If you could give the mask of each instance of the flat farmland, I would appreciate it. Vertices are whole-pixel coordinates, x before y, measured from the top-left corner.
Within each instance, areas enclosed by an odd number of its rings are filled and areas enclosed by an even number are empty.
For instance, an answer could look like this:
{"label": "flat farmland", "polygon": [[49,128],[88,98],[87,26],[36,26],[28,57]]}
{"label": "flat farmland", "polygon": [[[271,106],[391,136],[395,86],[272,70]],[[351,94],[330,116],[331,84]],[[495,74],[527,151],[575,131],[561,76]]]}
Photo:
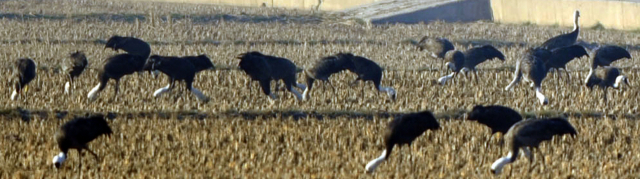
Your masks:
{"label": "flat farmland", "polygon": [[[491,137],[489,129],[475,122],[463,120],[463,114],[477,104],[497,104],[512,107],[529,117],[566,116],[579,132],[577,137],[558,137],[540,147],[543,156],[536,155],[533,171],[529,172],[529,161],[524,157],[505,168],[505,176],[511,171],[513,176],[528,178],[559,178],[638,177],[638,125],[638,111],[640,68],[640,33],[627,31],[581,29],[579,40],[589,44],[611,44],[626,47],[634,58],[614,62],[629,79],[630,85],[608,91],[609,102],[603,102],[602,90],[584,87],[589,61],[586,57],[572,61],[567,67],[571,78],[558,78],[551,72],[541,86],[550,103],[545,106],[539,105],[534,92],[526,83],[519,84],[512,92],[502,90],[513,78],[516,60],[529,48],[570,29],[563,27],[505,24],[485,22],[381,25],[373,26],[331,13],[262,8],[243,8],[206,5],[107,1],[67,1],[2,1],[0,25],[0,74],[6,74],[0,82],[0,119],[5,127],[0,132],[0,145],[7,146],[0,150],[0,175],[4,178],[98,177],[115,178],[130,176],[221,178],[265,177],[270,178],[361,178],[490,177],[489,168],[492,162],[508,153],[498,145],[499,135]],[[297,101],[290,92],[276,91],[278,98],[272,105],[256,84],[237,68],[239,54],[254,50],[292,60],[300,69],[309,68],[320,58],[340,52],[350,52],[374,60],[385,69],[382,84],[396,89],[398,96],[395,102],[375,90],[370,82],[349,85],[357,76],[345,71],[329,78],[335,89],[316,82],[309,101]],[[113,35],[135,36],[150,43],[153,54],[177,56],[207,54],[218,69],[199,72],[194,85],[212,100],[201,102],[181,86],[158,98],[152,96],[153,91],[167,85],[167,76],[154,78],[147,74],[132,74],[121,79],[119,94],[114,96],[112,81],[94,102],[87,101],[87,93],[98,83],[97,75],[106,58],[118,53],[104,47],[106,40]],[[447,37],[462,51],[474,45],[492,44],[505,54],[507,61],[492,60],[478,66],[479,82],[461,75],[443,86],[434,81],[447,74],[441,61],[417,49],[411,42],[425,35]],[[103,159],[96,162],[90,154],[83,157],[81,169],[76,153],[71,151],[63,169],[57,171],[51,164],[51,158],[59,152],[52,136],[60,125],[74,116],[97,112],[117,114],[110,123],[115,135],[98,139],[88,145]],[[364,174],[364,165],[383,150],[382,134],[386,124],[395,115],[419,110],[433,110],[442,125],[442,130],[426,132],[410,147],[401,147],[373,174]],[[21,98],[11,102],[13,63],[20,57],[29,57],[37,62],[38,75]],[[79,77],[71,94],[65,94],[66,71],[70,64],[69,54],[77,50],[85,52],[89,61],[89,69]],[[304,83],[303,73],[298,73],[298,83]]]}

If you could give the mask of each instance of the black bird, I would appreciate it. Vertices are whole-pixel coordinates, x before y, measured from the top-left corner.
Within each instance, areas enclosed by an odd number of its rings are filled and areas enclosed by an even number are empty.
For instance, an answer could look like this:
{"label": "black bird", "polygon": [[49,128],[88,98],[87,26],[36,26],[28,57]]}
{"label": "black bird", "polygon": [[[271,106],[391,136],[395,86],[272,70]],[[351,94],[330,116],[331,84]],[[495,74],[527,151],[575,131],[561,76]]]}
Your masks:
{"label": "black bird", "polygon": [[619,69],[614,67],[606,67],[602,70],[604,74],[599,76],[603,76],[603,78],[601,78],[596,75],[591,75],[589,79],[587,81],[585,85],[590,89],[591,89],[595,86],[599,87],[604,90],[603,91],[604,100],[606,103],[607,99],[607,88],[611,87],[616,89],[620,87],[620,83],[624,82],[624,83],[628,85],[628,80],[626,76],[622,75]]}
{"label": "black bird", "polygon": [[[304,92],[303,99],[307,98],[315,80],[320,80],[328,82],[328,78],[333,74],[344,70],[348,70],[358,76],[351,84],[355,84],[358,80],[365,81],[372,81],[375,89],[379,92],[386,92],[389,97],[394,101],[396,97],[396,91],[391,87],[387,87],[381,86],[382,72],[382,68],[373,61],[361,56],[356,56],[350,53],[338,53],[338,54],[324,58],[317,62],[312,68],[305,70],[307,84],[307,88]],[[362,94],[364,94],[364,85],[363,90]]]}
{"label": "black bird", "polygon": [[573,45],[575,44],[579,35],[579,27],[578,20],[580,16],[580,14],[578,10],[576,10],[574,14],[574,29],[572,32],[564,34],[559,35],[545,41],[540,47],[545,48],[543,49],[551,50],[559,48],[568,46]]}
{"label": "black bird", "polygon": [[585,84],[589,80],[591,76],[595,74],[595,68],[602,66],[610,66],[610,64],[620,59],[626,58],[631,59],[632,57],[630,53],[625,49],[621,47],[612,45],[608,45],[606,46],[602,46],[597,48],[592,52],[591,57],[591,64],[590,71],[585,80]]}
{"label": "black bird", "polygon": [[185,56],[181,58],[186,59],[194,65],[196,72],[196,73],[201,71],[211,69],[215,69],[215,67],[208,56],[204,54],[200,54],[202,55],[194,56]]}
{"label": "black bird", "polygon": [[114,50],[115,51],[122,50],[130,54],[141,56],[143,60],[145,60],[149,57],[151,53],[151,49],[149,44],[146,42],[140,39],[133,37],[124,37],[116,35],[110,37],[107,42],[104,49],[109,48],[110,48]]}
{"label": "black bird", "polygon": [[259,81],[264,94],[268,95],[270,100],[274,100],[277,97],[271,91],[270,86],[271,80],[283,80],[287,90],[291,92],[296,96],[298,100],[302,100],[302,95],[292,87],[295,86],[304,90],[305,86],[296,82],[296,65],[288,59],[266,55],[256,51],[254,51],[241,54],[236,58],[240,59],[239,66],[253,81]]}
{"label": "black bird", "polygon": [[494,134],[498,132],[506,134],[509,129],[516,123],[522,120],[522,116],[516,111],[508,107],[497,105],[482,106],[477,104],[467,116],[467,120],[477,121],[477,122],[485,125],[491,129],[491,133]]}
{"label": "black bird", "polygon": [[[154,71],[158,70],[165,74],[169,77],[169,84],[165,87],[159,89],[154,92],[153,96],[157,97],[164,93],[169,91],[175,87],[175,81],[185,81],[186,89],[191,92],[198,97],[198,99],[205,101],[210,100],[202,92],[193,86],[193,82],[196,74],[199,68],[205,67],[201,65],[197,68],[196,68],[191,59],[198,59],[193,57],[179,58],[181,57],[151,55],[144,68]],[[212,65],[208,68],[213,68],[212,64],[210,60],[208,65]],[[204,62],[204,58],[203,60],[194,61],[197,62]]]}
{"label": "black bird", "polygon": [[575,137],[577,133],[573,126],[564,118],[553,118],[549,119],[532,119],[524,120],[515,124],[507,133],[504,138],[507,140],[507,145],[510,152],[507,156],[499,159],[494,162],[491,167],[491,172],[495,174],[500,174],[504,165],[514,162],[517,158],[520,149],[522,149],[529,158],[531,163],[533,163],[533,155],[530,150],[536,150],[541,142],[551,140],[553,136],[559,135],[570,134]]}
{"label": "black bird", "polygon": [[[53,163],[56,168],[60,168],[67,157],[68,149],[77,149],[80,158],[83,150],[87,150],[94,156],[96,160],[100,160],[96,153],[91,150],[86,144],[90,142],[102,135],[107,135],[109,136],[113,133],[106,120],[104,115],[100,114],[84,117],[76,118],[62,125],[55,135],[58,146],[61,152],[53,158]],[[79,158],[79,168],[81,164]]]}
{"label": "black bird", "polygon": [[[130,54],[140,56],[139,60],[144,64],[149,57],[151,53],[151,49],[150,45],[146,42],[138,38],[132,37],[124,37],[116,35],[110,37],[105,45],[105,49],[110,48],[117,52],[117,51],[122,50]],[[138,69],[137,72],[142,72],[144,69]],[[140,74],[142,73],[137,73]]]}
{"label": "black bird", "polygon": [[444,59],[445,55],[447,52],[455,49],[454,45],[447,39],[446,38],[436,37],[432,37],[424,36],[421,40],[417,42],[413,41],[420,51],[427,50],[433,58],[440,59]]}
{"label": "black bird", "polygon": [[21,58],[17,60],[16,65],[16,71],[14,72],[15,76],[14,91],[13,91],[11,96],[11,100],[15,100],[18,95],[18,94],[22,94],[23,89],[26,89],[27,85],[36,77],[36,64],[33,59],[25,58]]}
{"label": "black bird", "polygon": [[440,128],[439,124],[432,113],[429,111],[422,111],[420,112],[407,114],[397,117],[388,124],[386,131],[384,135],[384,141],[386,150],[384,150],[381,156],[371,161],[367,164],[365,168],[367,172],[371,173],[385,160],[387,160],[392,152],[393,147],[396,145],[400,146],[404,144],[410,146],[413,141],[427,130],[436,130]]}
{"label": "black bird", "polygon": [[108,58],[105,64],[98,74],[99,84],[94,87],[88,94],[88,99],[92,101],[96,99],[98,94],[105,88],[109,79],[113,79],[116,81],[114,91],[114,99],[118,92],[119,86],[119,80],[124,76],[138,71],[144,68],[145,62],[147,60],[140,60],[145,57],[142,57],[137,55],[129,54],[118,54]]}
{"label": "black bird", "polygon": [[551,50],[551,56],[547,59],[543,59],[545,66],[547,70],[555,69],[557,73],[558,69],[564,69],[568,79],[570,76],[566,69],[566,65],[575,58],[579,58],[583,56],[589,56],[587,52],[583,46],[576,45],[569,46],[558,48]]}
{"label": "black bird", "polygon": [[537,47],[535,48],[531,48],[526,51],[525,56],[521,57],[518,61],[516,65],[516,69],[514,73],[514,78],[512,82],[505,88],[505,92],[511,90],[515,85],[519,83],[522,78],[524,72],[525,80],[528,81],[532,81],[531,86],[535,88],[536,96],[539,100],[542,105],[548,104],[548,100],[542,92],[541,87],[542,82],[546,76],[548,71],[545,67],[544,60],[551,57],[552,53],[548,50],[541,48]]}
{"label": "black bird", "polygon": [[497,58],[505,62],[505,57],[499,50],[494,47],[490,45],[485,45],[483,46],[477,46],[467,50],[463,53],[456,50],[448,52],[445,56],[446,64],[453,72],[446,76],[439,78],[438,81],[440,84],[444,84],[447,80],[453,78],[457,73],[462,72],[466,74],[470,71],[474,72],[477,84],[478,80],[477,71],[475,67],[479,64],[491,59]]}
{"label": "black bird", "polygon": [[76,52],[70,54],[70,59],[71,57],[73,65],[72,63],[71,71],[68,72],[68,76],[69,80],[65,85],[65,93],[69,93],[70,91],[70,84],[73,83],[74,79],[76,78],[84,71],[88,64],[88,62],[84,53],[80,51],[76,51]]}

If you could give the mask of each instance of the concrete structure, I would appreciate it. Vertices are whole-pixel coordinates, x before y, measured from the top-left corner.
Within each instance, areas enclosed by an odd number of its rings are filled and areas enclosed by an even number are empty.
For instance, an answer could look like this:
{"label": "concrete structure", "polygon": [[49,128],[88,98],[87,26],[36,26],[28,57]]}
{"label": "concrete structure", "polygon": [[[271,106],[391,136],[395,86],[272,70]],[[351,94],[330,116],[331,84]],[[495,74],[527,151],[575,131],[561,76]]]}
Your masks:
{"label": "concrete structure", "polygon": [[447,22],[466,22],[482,20],[492,20],[492,12],[490,4],[490,0],[405,0],[401,1],[393,0],[386,0],[345,10],[343,12],[347,13],[352,18],[357,18],[369,21],[372,23],[416,23],[423,22],[427,23],[432,21],[441,20]]}
{"label": "concrete structure", "polygon": [[370,4],[381,0],[150,0],[148,1],[165,2],[173,2],[190,3],[213,4],[229,5],[240,6],[245,6],[260,7],[262,6],[271,7],[296,8],[301,9],[312,10],[335,11],[342,10],[354,7],[365,4]]}
{"label": "concrete structure", "polygon": [[491,4],[493,11],[494,21],[505,23],[531,23],[543,25],[550,25],[573,26],[573,14],[575,10],[580,10],[580,23],[582,27],[591,27],[599,23],[608,29],[636,30],[640,30],[640,0],[546,0],[491,0]]}
{"label": "concrete structure", "polygon": [[607,28],[629,30],[640,30],[640,0],[140,0],[144,1],[203,3],[258,7],[262,6],[292,8],[312,10],[337,11],[345,12],[349,18],[357,18],[369,21],[373,23],[406,23],[429,22],[435,20],[443,20],[447,22],[464,22],[480,20],[491,20],[503,23],[531,23],[543,25],[551,25],[572,26],[573,12],[577,9],[581,11],[580,23],[582,27],[591,27],[598,23]]}

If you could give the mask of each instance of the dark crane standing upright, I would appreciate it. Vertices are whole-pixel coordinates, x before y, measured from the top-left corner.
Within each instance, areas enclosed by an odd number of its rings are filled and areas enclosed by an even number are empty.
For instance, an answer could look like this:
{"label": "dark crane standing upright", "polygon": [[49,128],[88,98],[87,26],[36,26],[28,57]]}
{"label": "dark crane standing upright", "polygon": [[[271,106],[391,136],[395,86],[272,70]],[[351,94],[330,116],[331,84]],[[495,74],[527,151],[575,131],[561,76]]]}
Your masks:
{"label": "dark crane standing upright", "polygon": [[447,52],[445,56],[446,64],[453,72],[450,74],[442,77],[438,79],[438,83],[442,84],[446,83],[446,81],[454,77],[457,73],[462,72],[466,75],[469,71],[473,71],[475,75],[476,84],[478,81],[477,71],[475,67],[479,64],[491,59],[497,58],[505,62],[505,57],[499,50],[494,47],[490,45],[485,45],[483,46],[477,46],[467,50],[463,53],[456,50]]}
{"label": "dark crane standing upright", "polygon": [[302,96],[298,91],[293,88],[295,86],[304,90],[305,86],[296,82],[296,65],[288,59],[266,55],[256,51],[240,54],[237,58],[240,59],[239,66],[253,81],[258,81],[264,93],[270,97],[269,99],[273,100],[277,97],[272,93],[270,87],[271,80],[283,80],[285,84],[286,89],[294,94],[298,100],[302,100]]}
{"label": "dark crane standing upright", "polygon": [[607,100],[607,89],[610,87],[616,89],[620,87],[620,83],[624,83],[628,86],[628,79],[626,76],[622,75],[619,69],[614,67],[605,67],[603,70],[604,74],[602,79],[596,75],[592,75],[587,81],[585,85],[586,86],[591,89],[595,86],[599,87],[603,89],[603,96],[605,103]]}
{"label": "dark crane standing upright", "polygon": [[527,50],[525,56],[521,57],[518,61],[516,65],[516,69],[514,73],[514,78],[512,82],[505,88],[505,92],[511,90],[515,85],[519,83],[522,78],[524,73],[525,81],[531,81],[532,85],[535,89],[536,96],[539,100],[542,105],[548,104],[548,100],[542,92],[541,87],[542,82],[546,76],[548,72],[543,61],[550,58],[552,54],[550,51],[539,47],[537,48],[531,48]]}
{"label": "dark crane standing upright", "polygon": [[385,149],[380,157],[373,160],[368,163],[365,168],[367,172],[372,173],[383,161],[387,160],[392,152],[393,147],[396,145],[400,146],[404,144],[410,146],[413,141],[427,130],[436,130],[440,128],[439,124],[432,113],[429,111],[423,111],[419,112],[406,114],[396,118],[389,123],[386,129],[384,136]]}
{"label": "dark crane standing upright", "polygon": [[508,148],[510,152],[507,156],[499,159],[494,162],[491,167],[491,172],[495,174],[500,174],[504,165],[514,162],[517,158],[520,149],[523,150],[530,160],[531,164],[533,163],[533,155],[530,150],[538,150],[539,144],[544,141],[551,140],[553,136],[558,136],[566,134],[570,134],[575,137],[577,133],[574,127],[564,118],[553,118],[549,119],[532,119],[524,120],[513,125],[505,136]]}
{"label": "dark crane standing upright", "polygon": [[[80,158],[83,150],[87,150],[94,156],[96,160],[100,160],[96,153],[91,150],[86,144],[90,142],[102,135],[107,135],[109,136],[113,133],[106,120],[104,115],[100,114],[84,117],[76,118],[62,125],[56,133],[55,136],[56,141],[61,152],[53,158],[53,163],[56,168],[59,168],[66,159],[67,155],[69,149],[77,149]],[[80,169],[81,161],[81,157],[78,164]]]}
{"label": "dark crane standing upright", "polygon": [[620,59],[626,58],[631,59],[632,57],[630,53],[625,49],[621,47],[612,45],[608,45],[606,46],[602,46],[597,48],[592,52],[591,56],[591,65],[590,70],[585,80],[585,84],[595,73],[596,68],[602,66],[610,66],[610,64]]}
{"label": "dark crane standing upright", "polygon": [[[396,91],[391,87],[387,87],[381,86],[382,74],[382,69],[378,64],[371,60],[364,57],[354,55],[350,53],[339,53],[333,56],[326,57],[317,62],[315,66],[305,71],[307,78],[307,88],[304,93],[305,99],[308,97],[314,81],[316,80],[328,81],[328,77],[332,74],[337,73],[344,70],[348,70],[358,76],[351,84],[353,85],[359,81],[372,81],[375,89],[379,92],[385,92],[392,100],[396,100]],[[364,85],[361,93],[364,95]]]}
{"label": "dark crane standing upright", "polygon": [[21,58],[17,60],[16,65],[16,70],[14,73],[14,78],[16,78],[14,84],[14,91],[13,91],[11,96],[11,100],[15,100],[18,95],[18,94],[22,94],[23,89],[27,89],[27,85],[36,77],[36,64],[34,60],[27,58]]}
{"label": "dark crane standing upright", "polygon": [[65,93],[69,93],[70,91],[70,87],[71,83],[73,83],[75,78],[77,78],[84,71],[88,64],[88,62],[84,53],[80,51],[77,51],[69,55],[72,60],[71,72],[69,70],[68,75],[69,81],[65,83]]}
{"label": "dark crane standing upright", "polygon": [[578,10],[576,10],[574,14],[574,28],[572,32],[564,34],[559,35],[545,41],[540,47],[545,48],[543,49],[551,50],[559,48],[568,46],[573,45],[575,44],[579,35],[579,25],[578,20],[580,16],[580,14]]}

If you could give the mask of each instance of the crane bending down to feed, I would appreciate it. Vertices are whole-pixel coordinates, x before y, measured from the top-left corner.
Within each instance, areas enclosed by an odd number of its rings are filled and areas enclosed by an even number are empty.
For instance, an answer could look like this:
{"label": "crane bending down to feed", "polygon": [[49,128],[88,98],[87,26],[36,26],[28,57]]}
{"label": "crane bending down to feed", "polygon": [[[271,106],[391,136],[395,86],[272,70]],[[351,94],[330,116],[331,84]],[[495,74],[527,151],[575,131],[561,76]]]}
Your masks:
{"label": "crane bending down to feed", "polygon": [[[110,136],[113,133],[106,120],[104,115],[101,114],[84,117],[76,118],[62,125],[56,133],[55,136],[56,141],[61,152],[53,158],[53,163],[56,168],[60,168],[67,158],[68,149],[76,149],[80,158],[83,150],[87,150],[94,156],[96,160],[100,160],[96,153],[88,148],[87,144],[102,135],[106,135]],[[78,168],[81,166],[81,159],[79,159]]]}
{"label": "crane bending down to feed", "polygon": [[510,128],[505,137],[509,151],[508,155],[497,160],[491,165],[491,172],[495,174],[500,174],[504,165],[515,162],[517,158],[520,150],[522,149],[530,161],[530,168],[533,161],[533,155],[530,150],[537,150],[541,154],[538,147],[541,142],[551,140],[553,136],[558,136],[566,134],[570,134],[575,137],[577,133],[573,126],[564,118],[553,118],[549,119],[532,119],[524,120],[515,124]]}
{"label": "crane bending down to feed", "polygon": [[15,64],[16,70],[15,68],[14,75],[15,79],[16,77],[14,84],[14,89],[11,95],[11,100],[15,100],[18,96],[20,94],[22,94],[23,89],[27,89],[27,85],[36,77],[36,64],[34,60],[27,58],[19,58]]}
{"label": "crane bending down to feed", "polygon": [[548,59],[551,55],[551,52],[542,48],[532,48],[527,50],[526,54],[518,60],[514,74],[514,80],[504,89],[507,91],[511,90],[515,85],[519,83],[524,75],[526,81],[531,81],[532,85],[535,89],[536,96],[539,100],[542,105],[548,104],[548,100],[542,92],[541,87],[542,82],[547,74],[547,69],[545,68],[544,59]]}
{"label": "crane bending down to feed", "polygon": [[[65,93],[69,93],[70,91],[71,85],[78,76],[82,74],[83,70],[84,71],[88,64],[88,62],[84,53],[80,51],[76,51],[69,56],[72,60],[71,72],[70,70],[68,73],[69,81],[65,83]],[[74,87],[75,89],[75,85],[74,83]]]}
{"label": "crane bending down to feed", "polygon": [[[412,40],[412,43],[417,46],[420,51],[422,51],[426,50],[433,58],[440,59],[444,59],[447,52],[455,49],[455,47],[448,39],[440,37],[432,37],[424,36],[420,41],[416,42]],[[440,63],[443,64],[445,63]]]}
{"label": "crane bending down to feed", "polygon": [[545,41],[540,47],[541,47],[547,50],[552,50],[563,47],[570,46],[575,44],[579,35],[579,21],[580,13],[577,9],[574,13],[574,28],[572,32],[564,34],[559,35]]}
{"label": "crane bending down to feed", "polygon": [[479,46],[469,49],[463,53],[459,51],[455,50],[447,52],[445,56],[446,64],[453,72],[450,74],[442,77],[438,79],[438,82],[443,85],[450,79],[454,77],[457,73],[462,72],[466,75],[470,71],[474,71],[476,83],[478,83],[478,79],[476,67],[480,63],[497,58],[504,62],[505,58],[503,54],[499,50],[494,47],[490,45],[485,45],[483,46]]}
{"label": "crane bending down to feed", "polygon": [[123,76],[131,74],[140,70],[144,68],[145,62],[147,60],[141,60],[141,56],[129,54],[118,54],[108,58],[106,63],[98,74],[99,83],[89,92],[87,96],[90,101],[95,100],[100,92],[105,88],[107,84],[110,79],[114,79],[116,82],[114,86],[114,98],[116,97],[119,89],[119,81]]}
{"label": "crane bending down to feed", "polygon": [[184,81],[186,89],[191,92],[200,100],[205,101],[209,101],[209,98],[205,96],[202,92],[193,86],[194,79],[197,72],[199,68],[207,68],[212,69],[214,67],[210,61],[206,66],[200,66],[197,68],[195,64],[191,61],[192,57],[187,57],[179,58],[181,57],[164,56],[152,55],[146,63],[144,68],[149,70],[154,71],[158,70],[165,74],[169,77],[169,84],[165,87],[159,89],[154,92],[153,96],[156,97],[160,96],[160,95],[169,91],[175,87],[175,81]]}
{"label": "crane bending down to feed", "polygon": [[[385,92],[392,100],[396,100],[396,91],[391,87],[387,87],[381,86],[382,74],[382,68],[375,62],[364,57],[354,55],[350,53],[338,53],[338,54],[320,59],[312,68],[305,70],[305,72],[307,83],[307,87],[303,94],[303,99],[308,99],[309,93],[312,88],[314,81],[317,80],[328,82],[328,79],[332,74],[347,70],[354,73],[358,76],[351,84],[355,84],[358,80],[367,81],[372,81],[375,89],[379,92]],[[364,86],[362,94],[364,95]]]}
{"label": "crane bending down to feed", "polygon": [[384,161],[387,160],[392,152],[393,147],[396,145],[400,146],[404,144],[410,146],[413,141],[427,130],[436,130],[440,128],[440,126],[438,122],[430,111],[421,111],[423,112],[411,113],[407,114],[397,117],[388,124],[384,137],[385,150],[383,151],[381,156],[369,162],[365,167],[366,171],[370,173],[374,172],[377,167]]}
{"label": "crane bending down to feed", "polygon": [[605,103],[607,100],[607,89],[610,87],[617,89],[620,87],[620,83],[624,83],[629,86],[628,79],[626,76],[622,75],[619,69],[614,67],[605,67],[602,71],[604,72],[603,77],[604,78],[601,78],[596,75],[592,75],[587,79],[586,86],[591,89],[595,86],[599,87],[603,89],[603,96]]}
{"label": "crane bending down to feed", "polygon": [[282,80],[285,84],[286,89],[295,95],[298,100],[302,100],[302,96],[298,91],[294,89],[294,85],[303,90],[307,88],[302,84],[297,83],[296,78],[296,65],[288,59],[266,55],[256,51],[253,51],[241,54],[236,58],[240,59],[239,65],[242,70],[250,77],[252,81],[258,81],[264,93],[268,96],[270,100],[275,100],[276,96],[272,93],[270,88],[271,80]]}
{"label": "crane bending down to feed", "polygon": [[467,120],[476,121],[480,123],[485,125],[491,129],[491,133],[492,135],[499,132],[503,134],[503,135],[507,133],[511,126],[518,122],[522,120],[522,116],[516,111],[510,108],[505,106],[495,105],[482,106],[477,104],[467,116]]}
{"label": "crane bending down to feed", "polygon": [[624,48],[618,46],[608,45],[606,46],[602,46],[595,49],[594,50],[591,55],[591,65],[590,70],[585,80],[585,83],[588,83],[588,81],[595,73],[596,67],[603,67],[610,66],[610,64],[620,59],[626,58],[631,59],[632,57],[630,53]]}

